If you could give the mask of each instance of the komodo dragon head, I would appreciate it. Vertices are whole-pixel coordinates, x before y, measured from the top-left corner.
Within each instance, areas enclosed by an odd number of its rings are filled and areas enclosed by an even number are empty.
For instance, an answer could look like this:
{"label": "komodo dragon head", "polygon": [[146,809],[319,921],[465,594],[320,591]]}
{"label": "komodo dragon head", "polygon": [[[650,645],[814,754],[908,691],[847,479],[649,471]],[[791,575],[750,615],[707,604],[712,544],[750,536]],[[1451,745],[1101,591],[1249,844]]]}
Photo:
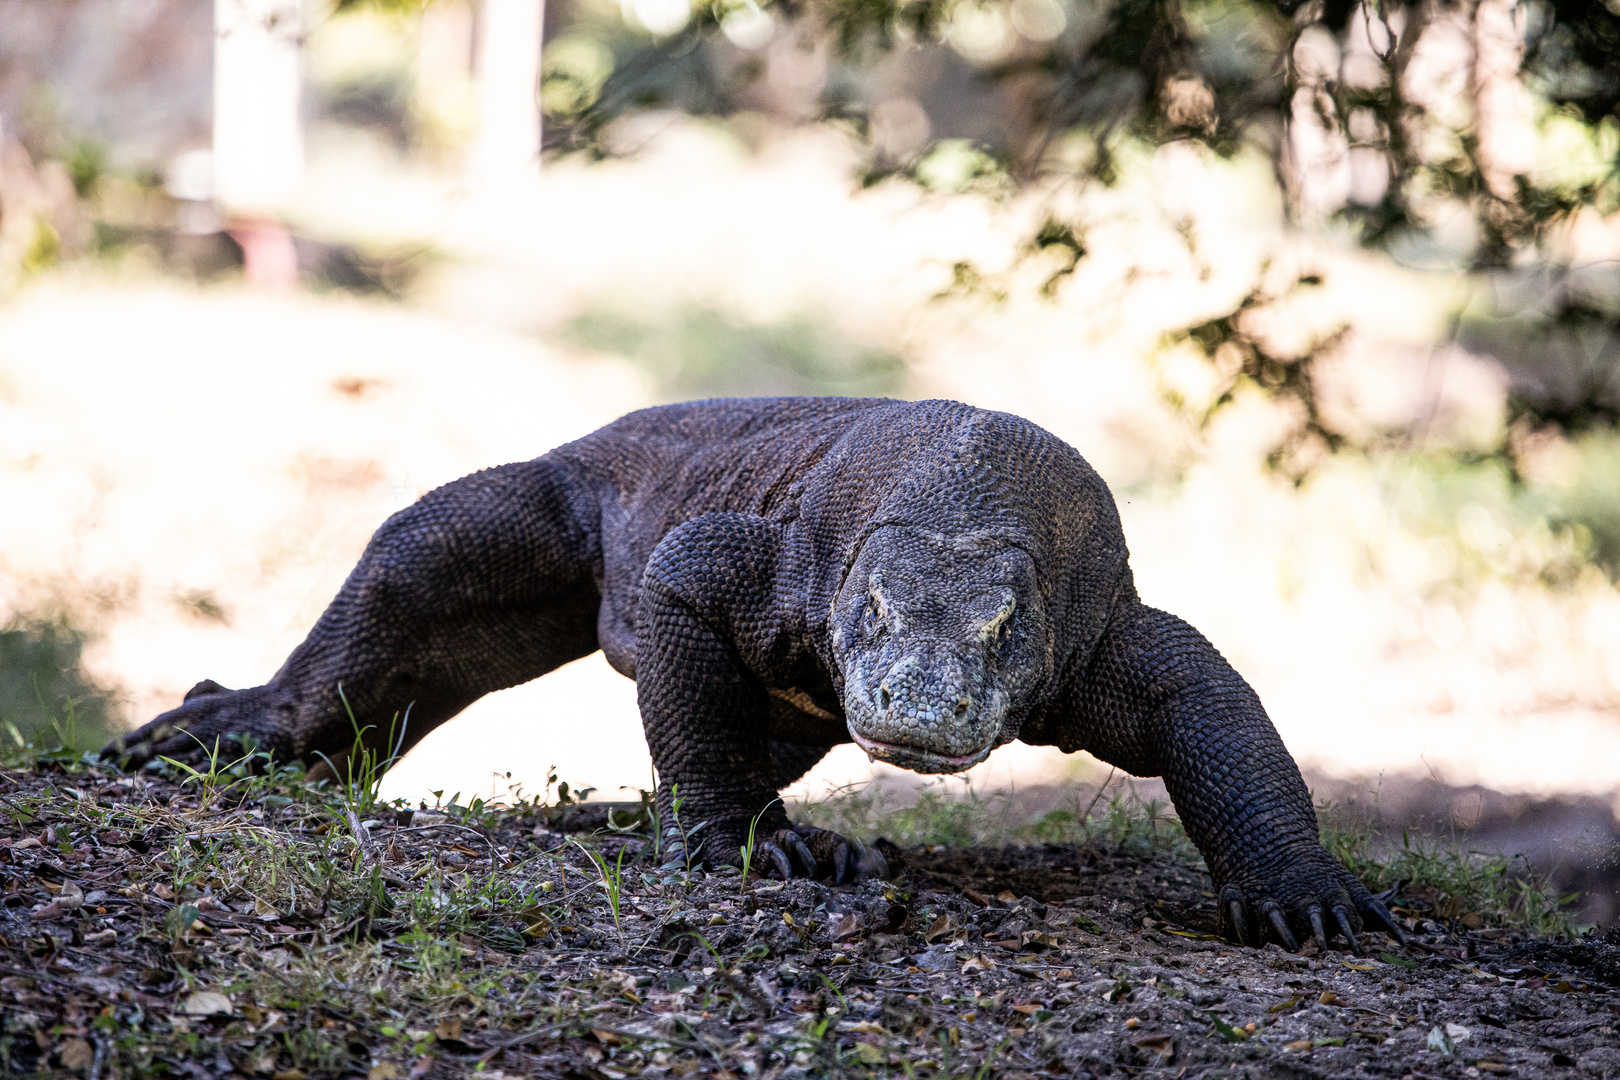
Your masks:
{"label": "komodo dragon head", "polygon": [[923,773],[956,773],[979,763],[997,746],[1014,738],[1034,688],[1049,674],[1050,635],[1033,559],[1021,548],[1002,537],[982,532],[944,534],[913,526],[890,525],[875,530],[864,541],[832,605],[831,640],[843,683],[843,705],[850,735],[873,758]]}

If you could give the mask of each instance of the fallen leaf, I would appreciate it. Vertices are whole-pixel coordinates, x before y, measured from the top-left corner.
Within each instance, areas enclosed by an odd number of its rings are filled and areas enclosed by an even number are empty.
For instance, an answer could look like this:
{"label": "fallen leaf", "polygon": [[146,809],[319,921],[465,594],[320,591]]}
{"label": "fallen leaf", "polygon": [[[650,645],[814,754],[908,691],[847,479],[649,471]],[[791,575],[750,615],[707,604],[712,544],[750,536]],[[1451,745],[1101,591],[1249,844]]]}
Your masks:
{"label": "fallen leaf", "polygon": [[267,922],[280,920],[282,916],[275,908],[259,898],[255,898],[253,902],[253,914],[259,919]]}
{"label": "fallen leaf", "polygon": [[1282,1049],[1300,1052],[1306,1052],[1312,1049],[1312,1041],[1309,1039],[1301,1039],[1284,1044]]}
{"label": "fallen leaf", "polygon": [[1273,1014],[1290,1010],[1296,1007],[1300,1004],[1302,999],[1296,995],[1283,1001],[1274,1004],[1267,1008],[1267,1012]]}
{"label": "fallen leaf", "polygon": [[956,928],[953,921],[948,913],[941,913],[924,932],[924,941],[930,944],[947,935]]}
{"label": "fallen leaf", "polygon": [[1002,903],[1010,905],[1017,903],[1018,898],[1013,892],[1004,889],[996,895],[995,899]]}
{"label": "fallen leaf", "polygon": [[66,913],[58,901],[54,900],[33,912],[31,918],[36,922],[54,921],[63,917]]}
{"label": "fallen leaf", "polygon": [[1453,1042],[1461,1042],[1467,1040],[1471,1035],[1471,1030],[1467,1027],[1454,1023],[1447,1023],[1445,1026],[1445,1032]]}
{"label": "fallen leaf", "polygon": [[88,1042],[81,1038],[68,1038],[58,1047],[58,1059],[62,1067],[75,1070],[87,1070],[94,1062],[94,1051]]}
{"label": "fallen leaf", "polygon": [[295,1068],[277,1072],[273,1075],[272,1080],[306,1080],[306,1074],[301,1070]]}
{"label": "fallen leaf", "polygon": [[201,1016],[212,1015],[233,1015],[236,1009],[229,996],[213,991],[195,991],[183,1001],[178,1011],[184,1014]]}
{"label": "fallen leaf", "polygon": [[1038,951],[1042,949],[1058,947],[1062,942],[1056,937],[1046,932],[1035,930],[1027,930],[1020,937],[1020,945],[1024,948],[1034,951]]}
{"label": "fallen leaf", "polygon": [[394,1063],[382,1062],[372,1066],[367,1075],[367,1080],[398,1080],[399,1074],[398,1068]]}
{"label": "fallen leaf", "polygon": [[1331,991],[1323,991],[1318,999],[1319,1004],[1330,1006],[1338,1004],[1339,1000],[1337,994]]}
{"label": "fallen leaf", "polygon": [[960,969],[962,974],[967,974],[994,969],[997,965],[993,960],[981,953],[969,958]]}
{"label": "fallen leaf", "polygon": [[1451,1039],[1443,1029],[1437,1026],[1431,1029],[1426,1040],[1426,1045],[1429,1050],[1436,1052],[1447,1058],[1452,1057],[1454,1053],[1454,1046]]}
{"label": "fallen leaf", "polygon": [[164,925],[165,933],[172,939],[179,942],[189,930],[194,930],[200,923],[196,906],[188,904],[174,907],[165,916]]}
{"label": "fallen leaf", "polygon": [[409,1073],[409,1080],[420,1080],[430,1074],[436,1062],[436,1058],[432,1055],[423,1055],[413,1063]]}
{"label": "fallen leaf", "polygon": [[865,920],[857,913],[852,912],[845,915],[834,928],[833,935],[833,940],[842,941],[859,935],[865,928]]}
{"label": "fallen leaf", "polygon": [[163,900],[168,901],[173,901],[176,895],[170,887],[160,882],[154,885],[152,891],[154,895]]}
{"label": "fallen leaf", "polygon": [[1140,1048],[1151,1050],[1162,1053],[1173,1045],[1173,1035],[1157,1035],[1140,1038],[1133,1044]]}
{"label": "fallen leaf", "polygon": [[1481,1059],[1475,1062],[1475,1067],[1484,1072],[1504,1072],[1509,1070],[1509,1066],[1504,1063],[1485,1059]]}
{"label": "fallen leaf", "polygon": [[969,887],[964,887],[962,891],[964,896],[979,907],[987,908],[991,906],[992,900],[987,896]]}
{"label": "fallen leaf", "polygon": [[616,1033],[599,1028],[592,1027],[591,1031],[598,1041],[606,1045],[622,1043],[624,1039]]}
{"label": "fallen leaf", "polygon": [[1038,1004],[1024,1004],[1022,1005],[1015,1005],[1011,1006],[1012,1011],[1018,1012],[1028,1016],[1040,1011],[1042,1007]]}
{"label": "fallen leaf", "polygon": [[854,1046],[855,1056],[863,1064],[871,1065],[884,1064],[887,1059],[887,1054],[882,1048],[869,1043],[857,1041]]}

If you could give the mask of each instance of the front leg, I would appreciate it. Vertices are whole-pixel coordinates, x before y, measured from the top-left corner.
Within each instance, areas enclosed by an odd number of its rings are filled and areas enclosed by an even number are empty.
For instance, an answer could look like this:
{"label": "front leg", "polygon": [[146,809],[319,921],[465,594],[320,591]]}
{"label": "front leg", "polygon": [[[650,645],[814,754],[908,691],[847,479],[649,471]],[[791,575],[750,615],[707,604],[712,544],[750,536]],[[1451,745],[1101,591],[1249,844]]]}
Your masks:
{"label": "front leg", "polygon": [[1141,604],[1133,595],[1121,599],[1089,665],[1072,691],[1072,737],[1097,756],[1137,776],[1162,775],[1186,830],[1204,856],[1218,890],[1220,915],[1228,933],[1244,943],[1260,943],[1268,932],[1289,949],[1308,936],[1324,946],[1329,933],[1341,934],[1354,951],[1364,921],[1404,940],[1392,916],[1367,888],[1321,847],[1316,815],[1304,780],[1254,692],[1201,634],[1180,619]]}
{"label": "front leg", "polygon": [[407,750],[433,728],[487,692],[527,681],[594,650],[599,597],[592,575],[595,529],[579,505],[579,491],[552,461],[544,459],[482,471],[436,489],[380,527],[337,596],[277,674],[264,686],[232,691],[206,680],[190,690],[182,704],[107,747],[103,754],[138,766],[155,757],[173,757],[196,765],[215,748],[250,743],[278,758],[318,766],[352,748],[359,726],[365,746],[386,755]]}
{"label": "front leg", "polygon": [[752,831],[757,868],[788,876],[830,876],[837,882],[857,872],[882,872],[882,867],[858,845],[825,831],[791,826],[778,794],[778,767],[769,738],[770,702],[764,677],[789,665],[797,639],[794,609],[777,585],[783,574],[782,531],[778,525],[756,516],[727,513],[701,516],[671,531],[652,553],[643,580],[637,630],[636,689],[646,737],[659,778],[658,803],[665,845],[690,862],[740,865]]}

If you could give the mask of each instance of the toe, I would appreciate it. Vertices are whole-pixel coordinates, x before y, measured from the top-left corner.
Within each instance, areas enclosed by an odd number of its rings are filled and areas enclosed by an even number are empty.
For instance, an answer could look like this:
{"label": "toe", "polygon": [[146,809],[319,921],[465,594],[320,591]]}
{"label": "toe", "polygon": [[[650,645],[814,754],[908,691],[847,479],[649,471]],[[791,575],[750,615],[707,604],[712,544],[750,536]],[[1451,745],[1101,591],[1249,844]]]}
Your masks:
{"label": "toe", "polygon": [[834,849],[833,858],[833,880],[835,884],[841,884],[847,879],[851,855],[850,843],[841,839]]}
{"label": "toe", "polygon": [[1287,923],[1285,916],[1275,902],[1270,902],[1265,907],[1266,914],[1279,943],[1291,952],[1297,951],[1299,947],[1298,943]]}
{"label": "toe", "polygon": [[1364,921],[1382,929],[1389,934],[1401,945],[1407,944],[1405,934],[1388,908],[1376,898],[1370,898],[1362,903],[1362,913]]}
{"label": "toe", "polygon": [[1332,911],[1340,932],[1348,944],[1352,952],[1357,955],[1361,954],[1360,944],[1353,928],[1350,916],[1346,908],[1342,906],[1335,906]]}
{"label": "toe", "polygon": [[791,843],[792,848],[799,857],[805,876],[813,879],[819,875],[820,868],[817,860],[810,848],[803,840],[795,836]]}
{"label": "toe", "polygon": [[787,854],[773,842],[767,841],[762,844],[762,854],[769,860],[777,875],[782,880],[790,880],[793,876],[792,864]]}
{"label": "toe", "polygon": [[1313,940],[1319,950],[1326,950],[1327,946],[1326,935],[1320,906],[1312,904],[1308,911],[1308,916],[1312,929]]}

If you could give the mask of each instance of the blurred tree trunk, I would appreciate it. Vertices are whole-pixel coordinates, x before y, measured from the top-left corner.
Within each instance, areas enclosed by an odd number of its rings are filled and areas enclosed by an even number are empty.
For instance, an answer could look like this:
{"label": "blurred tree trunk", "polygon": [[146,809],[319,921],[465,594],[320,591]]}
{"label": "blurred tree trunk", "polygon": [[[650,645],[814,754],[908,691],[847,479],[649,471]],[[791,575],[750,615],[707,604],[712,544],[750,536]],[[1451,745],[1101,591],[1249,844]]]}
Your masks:
{"label": "blurred tree trunk", "polygon": [[297,266],[292,242],[280,217],[299,188],[303,175],[303,133],[300,115],[302,10],[298,0],[215,0],[214,128],[213,133],[213,193],[229,229],[243,248],[245,275],[250,283],[265,287],[288,287],[296,282]]}
{"label": "blurred tree trunk", "polygon": [[481,0],[477,36],[477,75],[479,86],[480,129],[475,146],[475,171],[484,182],[508,181],[527,176],[538,168],[541,139],[541,118],[538,96],[543,28],[544,0]]}

